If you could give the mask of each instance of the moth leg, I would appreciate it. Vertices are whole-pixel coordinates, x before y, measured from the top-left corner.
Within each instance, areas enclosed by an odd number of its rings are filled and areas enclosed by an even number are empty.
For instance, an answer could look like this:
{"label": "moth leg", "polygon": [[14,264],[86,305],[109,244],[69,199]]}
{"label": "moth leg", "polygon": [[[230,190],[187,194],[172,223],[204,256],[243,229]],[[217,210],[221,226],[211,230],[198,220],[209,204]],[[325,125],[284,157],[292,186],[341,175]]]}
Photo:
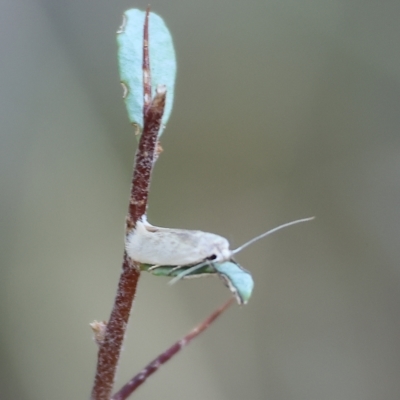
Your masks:
{"label": "moth leg", "polygon": [[185,267],[183,266],[176,266],[172,268],[171,269],[168,274],[169,275],[175,271],[179,270],[180,269]]}
{"label": "moth leg", "polygon": [[211,260],[205,260],[204,262],[194,265],[193,265],[188,268],[186,268],[172,279],[169,283],[171,285],[175,283],[180,280],[186,276],[203,267],[206,265],[208,265],[212,266],[212,263],[209,261]]}
{"label": "moth leg", "polygon": [[158,268],[164,266],[162,265],[154,265],[150,267],[146,270],[148,271],[149,271],[149,272],[154,270]]}
{"label": "moth leg", "polygon": [[182,265],[171,268],[171,269],[168,274],[169,275],[178,270],[182,269],[182,273],[177,276],[181,276],[183,277],[187,275],[189,273],[203,267],[204,266],[208,264],[209,265],[213,265],[208,261],[210,260],[206,260],[205,262],[187,265]]}
{"label": "moth leg", "polygon": [[[149,272],[153,271],[158,268],[165,267],[167,266],[163,265],[159,264],[160,265],[154,265],[148,268],[147,271]],[[181,266],[176,266],[171,268],[168,274],[169,274],[175,271],[180,269],[181,268],[183,267]]]}

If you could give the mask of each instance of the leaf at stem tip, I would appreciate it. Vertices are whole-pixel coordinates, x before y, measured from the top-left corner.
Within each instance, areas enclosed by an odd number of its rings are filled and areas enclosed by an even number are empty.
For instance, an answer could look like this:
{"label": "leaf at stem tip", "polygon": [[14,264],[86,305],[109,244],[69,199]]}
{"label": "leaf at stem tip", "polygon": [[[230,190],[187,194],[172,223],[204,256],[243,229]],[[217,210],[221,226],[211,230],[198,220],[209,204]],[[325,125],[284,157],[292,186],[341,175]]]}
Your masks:
{"label": "leaf at stem tip", "polygon": [[[131,123],[137,125],[140,133],[143,128],[143,107],[144,103],[143,94],[143,29],[146,12],[136,9],[130,9],[125,12],[123,24],[117,34],[117,40],[119,48],[118,56],[121,81],[124,88],[124,97],[129,117]],[[162,125],[159,132],[159,137],[168,120],[172,110],[176,69],[176,60],[172,37],[162,18],[150,11],[149,18],[149,47],[151,78],[151,85],[153,97],[158,85],[165,85],[167,93],[166,103],[162,120]]]}

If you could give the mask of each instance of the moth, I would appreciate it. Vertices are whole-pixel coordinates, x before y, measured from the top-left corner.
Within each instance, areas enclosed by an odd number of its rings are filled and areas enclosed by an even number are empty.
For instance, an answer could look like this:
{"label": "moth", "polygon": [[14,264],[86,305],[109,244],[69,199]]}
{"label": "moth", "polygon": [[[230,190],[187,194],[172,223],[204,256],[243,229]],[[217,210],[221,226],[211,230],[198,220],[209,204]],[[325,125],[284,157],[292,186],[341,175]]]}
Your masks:
{"label": "moth", "polygon": [[251,244],[276,231],[295,224],[313,219],[314,217],[296,220],[279,226],[252,239],[236,249],[231,250],[227,239],[216,234],[195,230],[175,229],[159,227],[151,225],[147,220],[146,215],[136,222],[135,228],[127,234],[125,246],[127,254],[133,260],[145,264],[151,265],[155,268],[163,266],[175,266],[179,268],[185,266],[193,266],[197,265],[199,268],[207,263],[220,263],[233,260],[233,256]]}

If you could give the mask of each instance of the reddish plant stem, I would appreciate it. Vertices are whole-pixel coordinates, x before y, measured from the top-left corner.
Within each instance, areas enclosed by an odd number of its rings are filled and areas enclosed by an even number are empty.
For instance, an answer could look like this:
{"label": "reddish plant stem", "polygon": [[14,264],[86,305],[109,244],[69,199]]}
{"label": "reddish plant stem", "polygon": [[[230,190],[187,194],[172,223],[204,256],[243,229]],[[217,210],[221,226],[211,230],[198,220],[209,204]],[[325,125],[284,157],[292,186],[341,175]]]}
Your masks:
{"label": "reddish plant stem", "polygon": [[[91,400],[109,400],[112,392],[116,371],[124,337],[136,291],[138,281],[140,274],[139,265],[129,258],[124,251],[122,271],[114,304],[106,329],[104,340],[99,347],[96,374],[91,396]],[[135,158],[135,164],[132,181],[128,215],[126,219],[126,231],[128,232],[135,227],[136,221],[145,214],[147,205],[148,193],[150,185],[151,173],[154,165],[157,140],[165,105],[166,91],[165,87],[161,86],[156,89],[156,94],[153,100],[147,98],[147,106],[144,110],[144,125]],[[142,73],[147,77],[147,83],[144,82],[144,99],[149,90],[146,85],[151,81],[148,56],[148,20],[149,10],[147,10],[144,29],[144,57],[148,59],[143,61],[143,68],[149,68]]]}
{"label": "reddish plant stem", "polygon": [[157,141],[158,133],[161,125],[161,121],[164,110],[166,95],[166,90],[165,86],[159,86],[156,90],[156,94],[151,104],[145,114],[144,127],[135,158],[136,162],[132,182],[132,186],[128,217],[126,223],[127,233],[134,228],[136,221],[144,215],[146,211],[151,175],[155,158],[155,152]]}
{"label": "reddish plant stem", "polygon": [[[96,400],[109,400],[111,394],[118,362],[125,332],[140,273],[138,265],[131,260],[124,254],[123,268],[113,309],[106,329],[105,338],[99,349],[97,367],[94,385],[91,399]],[[153,100],[145,116],[145,121],[135,160],[135,164],[127,224],[127,232],[135,226],[136,222],[145,212],[146,208],[152,168],[153,168],[155,147],[165,104],[166,92],[165,87],[159,87]]]}
{"label": "reddish plant stem", "polygon": [[169,360],[187,345],[195,338],[205,330],[234,302],[234,298],[230,298],[226,303],[216,310],[206,319],[191,331],[184,337],[171,346],[171,347],[161,354],[149,364],[138,374],[134,377],[115,394],[112,396],[111,400],[125,400],[150,376],[159,369],[159,367]]}
{"label": "reddish plant stem", "polygon": [[92,392],[92,399],[101,400],[108,400],[112,392],[116,370],[127,323],[129,318],[131,308],[140,272],[130,259],[125,252],[123,262],[123,270],[121,274],[118,286],[117,294],[112,312],[107,326],[104,340],[99,347],[97,368],[94,385]]}

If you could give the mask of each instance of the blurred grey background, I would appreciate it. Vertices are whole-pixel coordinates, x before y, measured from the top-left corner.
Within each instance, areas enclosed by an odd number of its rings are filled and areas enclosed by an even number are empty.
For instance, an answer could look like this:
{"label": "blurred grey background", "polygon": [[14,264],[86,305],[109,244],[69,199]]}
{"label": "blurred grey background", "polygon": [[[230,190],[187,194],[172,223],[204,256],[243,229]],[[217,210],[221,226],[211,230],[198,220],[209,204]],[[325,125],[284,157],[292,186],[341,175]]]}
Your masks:
{"label": "blurred grey background", "polygon": [[[274,400],[399,399],[400,387],[400,240],[400,3],[396,1],[301,0],[297,1],[214,1],[152,0],[152,9],[164,18],[174,37],[178,61],[178,71],[174,110],[162,142],[165,151],[157,163],[151,190],[149,219],[155,225],[212,231],[228,238],[234,247],[264,231],[289,220],[315,215],[317,220],[282,231],[245,250],[237,259],[252,272],[256,283],[252,300],[244,307],[234,306],[203,335],[138,390],[136,399],[269,399]],[[123,229],[136,142],[125,111],[118,75],[115,35],[123,11],[132,7],[146,8],[147,1],[1,0],[0,5],[0,102],[1,267],[0,286],[0,398],[27,399],[88,399],[93,379],[97,352],[88,323],[95,319],[108,319],[120,271],[123,243]],[[142,274],[116,385],[120,385],[228,298],[229,292],[218,279],[191,280],[169,287],[166,279]]]}

